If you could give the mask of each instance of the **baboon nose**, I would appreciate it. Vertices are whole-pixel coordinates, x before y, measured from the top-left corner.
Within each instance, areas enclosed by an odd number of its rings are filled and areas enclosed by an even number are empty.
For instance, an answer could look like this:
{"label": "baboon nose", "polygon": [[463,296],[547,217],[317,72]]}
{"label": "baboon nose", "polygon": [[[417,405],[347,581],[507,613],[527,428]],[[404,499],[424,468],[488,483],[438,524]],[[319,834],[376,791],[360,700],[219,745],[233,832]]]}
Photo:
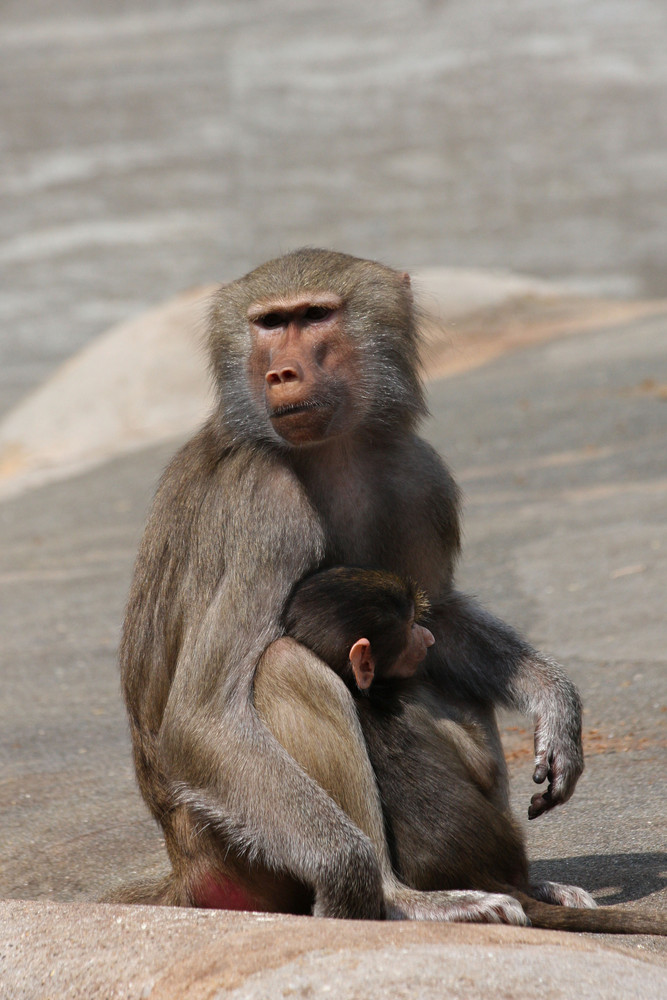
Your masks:
{"label": "baboon nose", "polygon": [[424,627],[423,628],[423,636],[426,647],[429,647],[435,644],[435,638],[430,630]]}
{"label": "baboon nose", "polygon": [[302,368],[297,362],[289,362],[273,368],[267,372],[265,379],[269,387],[291,382],[303,381],[304,375]]}

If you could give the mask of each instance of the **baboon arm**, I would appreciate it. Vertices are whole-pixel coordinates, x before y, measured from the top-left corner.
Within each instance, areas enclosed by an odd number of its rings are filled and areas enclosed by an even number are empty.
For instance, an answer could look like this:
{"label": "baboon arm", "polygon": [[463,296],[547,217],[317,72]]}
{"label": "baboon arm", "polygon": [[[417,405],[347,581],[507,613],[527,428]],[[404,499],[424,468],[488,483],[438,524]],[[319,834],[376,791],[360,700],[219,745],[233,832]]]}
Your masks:
{"label": "baboon arm", "polygon": [[[322,558],[320,528],[295,489],[290,493],[279,476],[249,483],[239,477],[235,509],[219,530],[225,546],[224,572],[203,606],[187,620],[160,728],[157,750],[161,767],[176,802],[187,806],[200,822],[217,830],[222,844],[278,873],[285,872],[314,891],[316,912],[329,916],[378,918],[384,915],[380,868],[372,844],[317,783],[304,772],[263,724],[252,702],[252,689],[256,667],[267,646],[281,634],[280,614],[293,583]],[[199,542],[196,525],[191,553]],[[204,551],[213,559],[210,544]]]}
{"label": "baboon arm", "polygon": [[186,781],[173,783],[174,801],[186,806],[198,823],[215,831],[223,848],[278,875],[285,874],[313,891],[315,914],[324,916],[381,919],[384,915],[382,880],[377,855],[370,841],[342,811],[323,789],[302,770],[259,721],[250,705],[244,720],[245,733],[226,731],[224,739],[224,761],[218,756],[219,770],[215,784],[202,787]]}
{"label": "baboon arm", "polygon": [[452,591],[444,600],[434,603],[430,625],[437,642],[429,651],[428,670],[437,685],[444,689],[483,703],[513,707],[534,720],[535,765],[533,777],[538,785],[548,780],[548,788],[532,797],[528,818],[533,818],[570,798],[583,768],[583,756],[581,740],[581,702],[576,688],[559,665],[536,651],[509,626],[493,616],[465,595]]}
{"label": "baboon arm", "polygon": [[[256,636],[245,635],[245,651],[235,643],[231,649],[215,641],[219,634],[195,641],[181,660],[163,721],[159,748],[175,802],[186,806],[201,824],[215,829],[222,842],[242,856],[278,873],[284,872],[314,891],[316,912],[327,916],[380,918],[384,911],[379,862],[372,844],[320,786],[306,774],[264,726],[239,678],[235,687],[228,678],[217,688],[211,685],[206,703],[189,688],[195,660],[207,655],[211,664],[237,655],[236,669],[258,662],[268,638],[276,635],[266,623]],[[209,614],[216,615],[217,601]]]}

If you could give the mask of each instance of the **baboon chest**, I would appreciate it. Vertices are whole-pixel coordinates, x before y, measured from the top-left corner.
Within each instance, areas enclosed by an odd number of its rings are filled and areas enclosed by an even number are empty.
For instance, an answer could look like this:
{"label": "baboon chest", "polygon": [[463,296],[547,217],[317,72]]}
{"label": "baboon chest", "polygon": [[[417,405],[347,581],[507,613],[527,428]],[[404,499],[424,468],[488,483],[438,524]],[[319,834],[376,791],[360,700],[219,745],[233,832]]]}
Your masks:
{"label": "baboon chest", "polygon": [[364,481],[361,476],[349,481],[331,494],[320,497],[319,512],[324,525],[328,559],[337,561],[343,564],[365,564],[376,563],[380,557],[382,528],[390,519],[385,499],[374,492],[370,484]]}
{"label": "baboon chest", "polygon": [[429,587],[433,573],[438,573],[443,559],[439,555],[441,542],[418,503],[408,510],[404,499],[389,486],[360,478],[347,483],[343,489],[323,499],[319,511],[323,521],[326,541],[326,561],[333,564],[374,566],[410,576]]}
{"label": "baboon chest", "polygon": [[354,453],[333,453],[321,462],[296,461],[295,468],[297,477],[320,522],[325,540],[325,562],[329,564],[362,565],[386,569],[415,579],[428,590],[439,591],[444,566],[448,563],[445,540],[441,537],[429,506],[424,482],[429,474],[411,454],[417,449],[413,446],[402,450],[366,448]]}

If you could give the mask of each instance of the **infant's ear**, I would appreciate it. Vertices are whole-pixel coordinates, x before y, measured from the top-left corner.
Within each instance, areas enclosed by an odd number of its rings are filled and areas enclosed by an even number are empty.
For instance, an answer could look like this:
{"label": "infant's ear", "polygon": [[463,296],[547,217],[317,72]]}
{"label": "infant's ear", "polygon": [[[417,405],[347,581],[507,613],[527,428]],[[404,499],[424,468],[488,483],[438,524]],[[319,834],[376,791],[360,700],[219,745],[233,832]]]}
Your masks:
{"label": "infant's ear", "polygon": [[375,666],[372,654],[370,641],[365,638],[361,638],[354,643],[350,650],[349,658],[357,686],[360,690],[367,690],[371,685],[374,678]]}

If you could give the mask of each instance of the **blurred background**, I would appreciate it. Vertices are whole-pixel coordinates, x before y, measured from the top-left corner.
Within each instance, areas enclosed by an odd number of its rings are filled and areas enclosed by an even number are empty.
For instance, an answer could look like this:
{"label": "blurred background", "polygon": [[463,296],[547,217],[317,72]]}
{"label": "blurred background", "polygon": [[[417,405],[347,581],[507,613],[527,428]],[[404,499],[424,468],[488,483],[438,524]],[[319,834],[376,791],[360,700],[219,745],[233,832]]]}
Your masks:
{"label": "blurred background", "polygon": [[0,415],[89,338],[190,285],[234,278],[264,259],[301,244],[329,246],[407,268],[434,265],[511,269],[566,281],[585,292],[641,297],[667,294],[667,4],[658,0],[343,0],[131,0],[3,0],[0,40],[0,268]]}

